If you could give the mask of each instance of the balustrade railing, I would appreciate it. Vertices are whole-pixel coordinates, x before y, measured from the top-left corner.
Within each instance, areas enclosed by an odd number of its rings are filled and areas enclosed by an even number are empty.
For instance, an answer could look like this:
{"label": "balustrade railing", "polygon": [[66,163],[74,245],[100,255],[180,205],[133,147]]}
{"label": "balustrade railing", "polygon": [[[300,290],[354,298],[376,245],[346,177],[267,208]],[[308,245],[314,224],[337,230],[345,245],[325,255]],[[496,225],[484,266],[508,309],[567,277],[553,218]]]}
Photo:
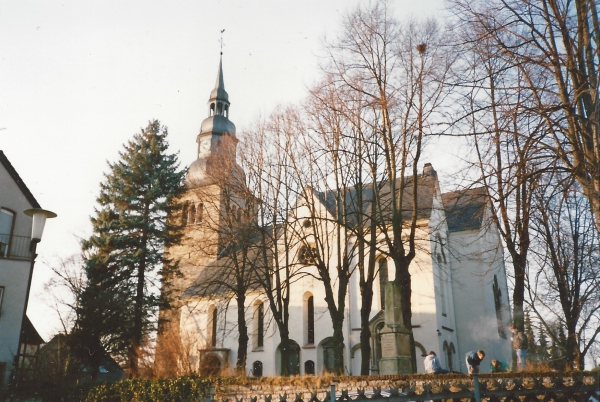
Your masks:
{"label": "balustrade railing", "polygon": [[31,241],[30,237],[5,234],[0,234],[0,258],[15,259],[24,260],[31,259],[32,253],[30,249]]}
{"label": "balustrade railing", "polygon": [[[382,402],[435,401],[513,402],[518,401],[550,401],[597,402],[600,398],[600,372],[575,372],[573,373],[548,373],[532,375],[526,373],[522,378],[517,374],[502,376],[480,375],[443,377],[418,380],[413,377],[402,385],[394,385],[395,381],[390,379],[390,388],[376,387],[372,389],[360,388],[353,390],[336,390],[335,383],[327,390],[312,391],[307,395],[306,390],[293,389],[301,393],[269,395],[262,395],[222,391],[226,398],[219,398],[223,402],[289,402],[332,402],[359,401]],[[216,399],[211,395],[206,395],[206,402],[210,402]]]}

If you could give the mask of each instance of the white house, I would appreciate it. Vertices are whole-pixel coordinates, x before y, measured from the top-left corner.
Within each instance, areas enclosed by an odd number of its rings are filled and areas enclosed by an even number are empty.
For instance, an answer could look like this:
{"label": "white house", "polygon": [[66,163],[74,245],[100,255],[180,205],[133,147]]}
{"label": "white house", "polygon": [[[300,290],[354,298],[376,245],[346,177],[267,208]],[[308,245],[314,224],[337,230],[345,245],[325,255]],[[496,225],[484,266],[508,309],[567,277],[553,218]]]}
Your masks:
{"label": "white house", "polygon": [[[418,372],[424,372],[423,358],[431,349],[437,353],[443,366],[451,370],[466,372],[464,356],[470,350],[484,349],[488,356],[481,369],[487,372],[491,358],[510,361],[511,349],[507,336],[510,319],[508,292],[502,247],[495,227],[489,218],[489,204],[481,189],[441,194],[436,171],[427,163],[418,179],[418,252],[410,268],[412,279],[412,324],[416,347]],[[171,290],[177,297],[174,303],[179,307],[170,314],[170,325],[188,347],[190,364],[224,370],[235,367],[238,342],[236,300],[200,295],[194,290],[206,280],[205,272],[219,266],[217,242],[203,225],[219,208],[224,208],[222,192],[209,176],[220,169],[240,178],[244,175],[235,162],[235,126],[228,120],[229,102],[220,65],[216,86],[209,99],[209,116],[202,124],[198,138],[198,159],[190,166],[186,182],[188,187],[182,221],[188,231],[187,242],[167,250],[171,256],[180,259],[183,276]],[[332,365],[331,339],[333,328],[326,304],[323,284],[311,274],[294,282],[289,301],[291,352],[290,372],[297,374],[317,374],[328,370]],[[256,287],[247,294],[246,319],[250,334],[246,368],[249,374],[273,376],[281,373],[280,337],[269,313],[269,302]],[[319,225],[333,225],[335,212],[332,194],[307,191],[304,199],[300,199],[293,214],[296,225],[307,225],[293,229],[295,233],[305,233],[305,237],[290,254],[296,258],[292,263],[309,273],[315,273],[310,257],[311,230],[318,230],[309,223],[316,217]],[[360,375],[360,300],[358,275],[352,274],[348,288],[344,326],[344,358],[346,375]],[[381,254],[376,262],[380,273],[375,283],[375,298],[371,311],[372,349],[371,374],[378,374],[378,360],[381,356],[380,333],[384,326],[382,284],[395,278],[393,261]],[[334,249],[320,251],[325,257],[333,260],[337,257]],[[349,235],[341,241],[350,249],[357,240]],[[233,152],[218,152],[225,143],[233,144]],[[229,162],[214,163],[215,157],[229,155]],[[238,200],[238,209],[250,213],[242,201]],[[336,233],[328,228],[324,233]],[[355,253],[352,264],[359,258]]]}
{"label": "white house", "polygon": [[23,329],[23,335],[21,349],[22,359],[26,360],[35,353],[38,347],[43,341],[27,317],[23,322],[29,276],[33,258],[31,249],[32,217],[26,215],[23,210],[41,207],[2,151],[0,151],[0,391],[7,386],[8,381],[15,357],[19,352],[19,337]]}

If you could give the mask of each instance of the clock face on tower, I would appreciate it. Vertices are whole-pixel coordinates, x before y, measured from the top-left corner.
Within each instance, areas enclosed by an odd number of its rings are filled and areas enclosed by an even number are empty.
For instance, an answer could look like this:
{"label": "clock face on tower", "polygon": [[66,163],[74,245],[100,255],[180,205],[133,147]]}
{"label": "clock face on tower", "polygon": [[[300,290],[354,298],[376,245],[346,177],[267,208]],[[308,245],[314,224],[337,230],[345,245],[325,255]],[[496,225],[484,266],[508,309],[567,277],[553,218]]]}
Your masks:
{"label": "clock face on tower", "polygon": [[199,145],[199,149],[198,150],[200,156],[209,152],[211,147],[211,138],[209,137],[201,140]]}

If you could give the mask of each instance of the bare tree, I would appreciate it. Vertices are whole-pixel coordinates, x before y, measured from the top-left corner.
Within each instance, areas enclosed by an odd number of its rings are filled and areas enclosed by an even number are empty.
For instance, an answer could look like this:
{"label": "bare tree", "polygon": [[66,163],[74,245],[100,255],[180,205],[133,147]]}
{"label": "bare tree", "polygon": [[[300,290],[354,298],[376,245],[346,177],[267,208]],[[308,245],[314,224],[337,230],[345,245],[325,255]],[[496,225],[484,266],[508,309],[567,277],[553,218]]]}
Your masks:
{"label": "bare tree", "polygon": [[[432,124],[446,95],[444,82],[452,59],[442,54],[437,24],[432,20],[421,24],[409,23],[403,30],[392,16],[388,2],[379,1],[368,7],[359,7],[344,18],[341,35],[326,45],[328,56],[324,69],[338,81],[363,100],[370,113],[359,116],[362,125],[372,133],[379,150],[366,158],[372,166],[371,173],[376,172],[378,185],[373,186],[375,207],[373,219],[376,223],[378,232],[384,236],[383,246],[377,247],[379,252],[390,257],[395,265],[395,280],[401,288],[403,325],[410,330],[412,371],[416,370],[416,359],[411,322],[411,276],[409,268],[416,254],[417,244],[416,236],[418,223],[428,205],[419,205],[419,190],[418,167],[426,137],[437,129]],[[374,155],[381,155],[382,164],[379,157],[372,159]]]}
{"label": "bare tree", "polygon": [[484,42],[503,60],[518,71],[531,95],[530,112],[537,115],[545,133],[544,143],[548,147],[579,182],[594,214],[596,225],[600,229],[600,109],[599,101],[600,27],[598,16],[597,2],[593,0],[572,1],[556,0],[521,1],[517,0],[486,0],[474,1],[452,0],[452,8],[457,19],[470,31],[476,34],[470,40],[477,44]]}
{"label": "bare tree", "polygon": [[583,369],[586,355],[594,343],[600,331],[599,324],[600,314],[600,280],[596,268],[600,260],[600,255],[598,251],[599,237],[587,200],[578,184],[570,176],[555,173],[548,175],[543,186],[536,189],[534,196],[538,209],[532,220],[532,228],[535,234],[532,246],[533,257],[531,262],[535,269],[531,274],[527,286],[529,293],[531,310],[537,314],[538,318],[555,344],[559,343],[559,333],[555,330],[556,325],[567,330],[564,354],[568,369]]}

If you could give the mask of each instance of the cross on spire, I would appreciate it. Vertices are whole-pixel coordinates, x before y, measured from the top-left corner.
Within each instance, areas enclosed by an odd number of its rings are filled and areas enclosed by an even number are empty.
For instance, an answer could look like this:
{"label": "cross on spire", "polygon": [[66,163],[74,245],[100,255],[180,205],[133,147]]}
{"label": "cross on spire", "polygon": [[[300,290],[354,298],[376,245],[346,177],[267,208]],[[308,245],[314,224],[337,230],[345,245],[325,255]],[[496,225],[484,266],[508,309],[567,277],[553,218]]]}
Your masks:
{"label": "cross on spire", "polygon": [[221,50],[220,54],[222,55],[223,54],[222,49],[223,51],[223,34],[225,31],[225,29],[223,29],[219,32],[221,33],[220,44]]}

